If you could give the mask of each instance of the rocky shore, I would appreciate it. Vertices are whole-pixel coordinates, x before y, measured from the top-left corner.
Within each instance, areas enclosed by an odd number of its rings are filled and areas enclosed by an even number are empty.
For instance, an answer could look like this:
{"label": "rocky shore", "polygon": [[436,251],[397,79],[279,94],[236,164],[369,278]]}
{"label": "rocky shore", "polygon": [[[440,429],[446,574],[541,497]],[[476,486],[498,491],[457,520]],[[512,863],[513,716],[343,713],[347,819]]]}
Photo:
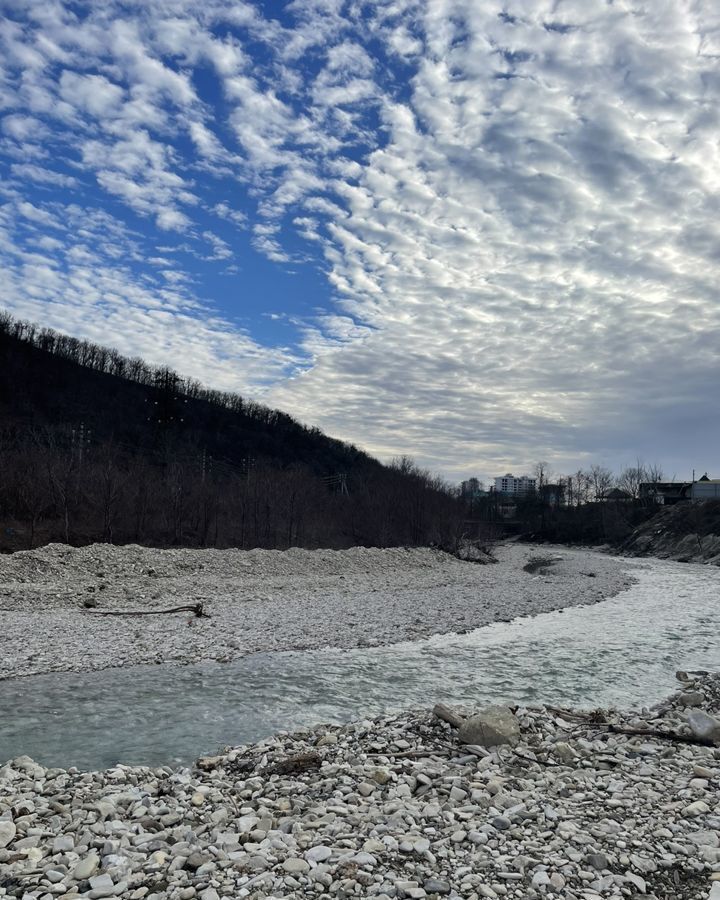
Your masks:
{"label": "rocky shore", "polygon": [[[649,710],[581,712],[554,708],[514,708],[459,731],[427,711],[278,735],[259,744],[231,749],[190,769],[116,767],[100,773],[46,768],[24,756],[0,767],[0,896],[39,900],[118,897],[140,900],[297,897],[452,898],[563,898],[567,900],[642,896],[655,900],[715,900],[720,894],[720,808],[717,791],[720,774],[720,675],[681,676],[684,685],[677,695]],[[461,737],[485,744],[462,744]]]}
{"label": "rocky shore", "polygon": [[[441,633],[466,631],[498,621],[593,603],[614,596],[634,582],[628,571],[634,563],[582,550],[509,544],[497,548],[497,565],[478,565],[432,549],[370,549],[360,547],[342,551],[159,550],[135,546],[93,545],[79,549],[57,544],[0,558],[0,616],[3,632],[0,679],[59,671],[84,671],[156,663],[186,664],[209,660],[226,661],[260,651],[387,645]],[[161,610],[202,603],[208,618],[195,618],[191,612],[162,614]]]}

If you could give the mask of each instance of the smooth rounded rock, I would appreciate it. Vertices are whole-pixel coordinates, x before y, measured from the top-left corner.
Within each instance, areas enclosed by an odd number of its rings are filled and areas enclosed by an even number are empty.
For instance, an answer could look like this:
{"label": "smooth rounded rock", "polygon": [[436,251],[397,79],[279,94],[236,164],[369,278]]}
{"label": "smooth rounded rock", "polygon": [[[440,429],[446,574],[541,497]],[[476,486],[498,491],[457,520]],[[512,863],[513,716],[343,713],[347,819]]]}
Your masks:
{"label": "smooth rounded rock", "polygon": [[285,871],[291,874],[302,874],[308,872],[310,868],[309,863],[303,859],[292,857],[283,861],[282,866]]}

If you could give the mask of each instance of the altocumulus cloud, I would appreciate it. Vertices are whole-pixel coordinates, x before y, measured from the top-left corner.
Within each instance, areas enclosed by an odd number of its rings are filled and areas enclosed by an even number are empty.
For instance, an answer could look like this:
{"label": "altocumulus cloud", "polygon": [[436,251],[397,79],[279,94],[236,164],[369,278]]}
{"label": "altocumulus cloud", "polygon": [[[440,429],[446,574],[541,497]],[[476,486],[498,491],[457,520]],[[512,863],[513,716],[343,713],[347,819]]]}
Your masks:
{"label": "altocumulus cloud", "polygon": [[[271,15],[267,3],[151,1],[119,4],[5,3],[0,60],[1,150],[7,171],[0,218],[0,260],[6,273],[4,304],[17,312],[174,365],[219,386],[247,390],[385,456],[405,452],[455,478],[547,459],[559,469],[598,459],[617,466],[640,454],[680,470],[713,463],[709,449],[720,437],[716,408],[720,327],[717,209],[720,184],[720,10],[711,0],[592,3],[581,0],[402,0],[374,3],[345,0],[293,0]],[[271,317],[232,306],[215,274],[246,268],[254,253],[279,270],[320,269],[328,287],[313,311],[270,308]]]}

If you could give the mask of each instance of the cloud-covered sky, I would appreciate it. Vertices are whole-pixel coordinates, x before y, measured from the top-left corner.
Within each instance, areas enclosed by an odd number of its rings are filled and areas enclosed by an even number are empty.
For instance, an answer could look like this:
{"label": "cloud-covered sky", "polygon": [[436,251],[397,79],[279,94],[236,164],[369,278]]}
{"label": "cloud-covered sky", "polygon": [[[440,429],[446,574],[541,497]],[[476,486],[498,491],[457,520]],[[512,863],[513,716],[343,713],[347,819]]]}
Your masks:
{"label": "cloud-covered sky", "polygon": [[692,468],[720,471],[720,214],[720,6],[712,0],[277,0],[0,1],[0,304],[15,314],[173,367],[215,386],[247,393],[384,457],[405,453],[453,479],[527,470],[540,458],[560,472],[598,461],[619,468],[641,456],[684,478]]}

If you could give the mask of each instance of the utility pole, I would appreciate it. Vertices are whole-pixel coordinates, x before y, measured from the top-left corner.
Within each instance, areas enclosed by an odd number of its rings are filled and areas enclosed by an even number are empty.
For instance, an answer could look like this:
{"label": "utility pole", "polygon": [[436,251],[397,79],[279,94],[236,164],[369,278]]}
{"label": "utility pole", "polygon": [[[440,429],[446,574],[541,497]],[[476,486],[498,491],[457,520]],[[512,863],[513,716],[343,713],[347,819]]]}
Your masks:
{"label": "utility pole", "polygon": [[256,459],[250,456],[243,458],[240,467],[241,471],[245,477],[246,483],[249,483],[251,470],[255,467]]}
{"label": "utility pole", "polygon": [[71,443],[77,454],[78,474],[82,469],[85,446],[90,443],[92,433],[90,429],[86,429],[84,422],[81,422],[77,429],[73,428],[71,431]]}
{"label": "utility pole", "polygon": [[322,479],[328,488],[335,489],[336,492],[343,496],[349,496],[349,491],[347,483],[347,473],[339,473],[335,475],[326,476]]}

